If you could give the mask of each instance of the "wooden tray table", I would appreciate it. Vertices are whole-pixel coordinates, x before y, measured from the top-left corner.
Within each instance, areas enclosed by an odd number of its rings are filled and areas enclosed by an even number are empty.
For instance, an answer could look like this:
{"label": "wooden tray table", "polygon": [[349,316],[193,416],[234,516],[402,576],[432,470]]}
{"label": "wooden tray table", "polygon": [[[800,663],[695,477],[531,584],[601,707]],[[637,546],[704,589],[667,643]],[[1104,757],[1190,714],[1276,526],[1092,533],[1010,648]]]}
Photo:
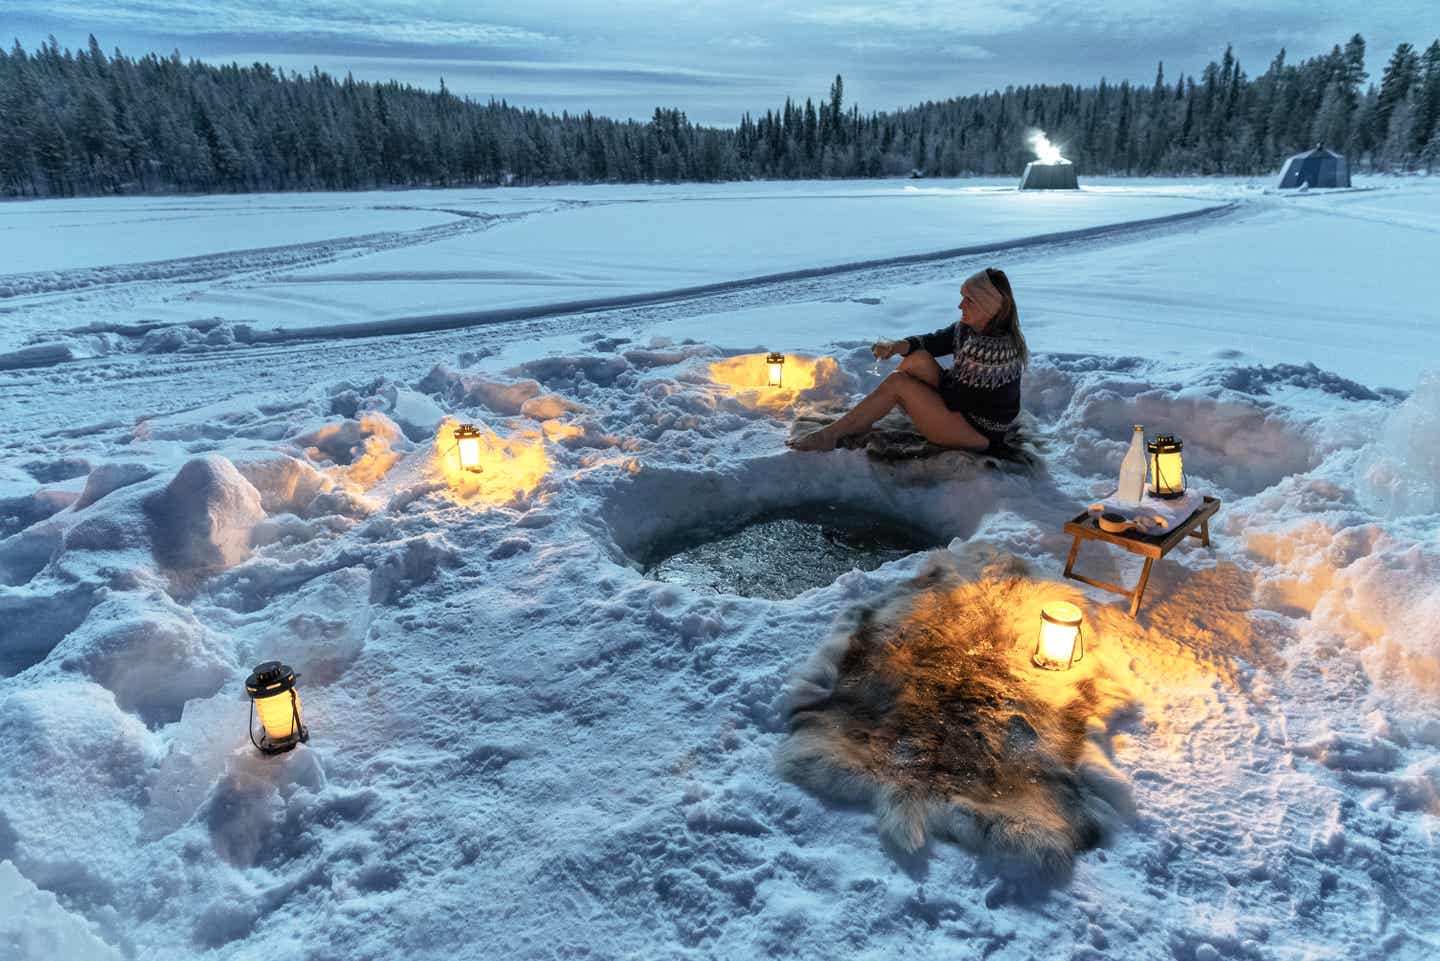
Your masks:
{"label": "wooden tray table", "polygon": [[[1110,533],[1099,528],[1096,520],[1086,510],[1064,524],[1064,532],[1072,536],[1073,540],[1064,572],[1065,577],[1130,598],[1130,614],[1133,618],[1137,613],[1155,560],[1163,557],[1188,537],[1195,537],[1204,546],[1210,546],[1208,523],[1221,507],[1221,500],[1205,495],[1202,505],[1172,530],[1158,535],[1146,535],[1133,529],[1120,533]],[[1082,540],[1095,540],[1114,544],[1131,553],[1146,557],[1137,586],[1131,590],[1089,578],[1073,571]]]}

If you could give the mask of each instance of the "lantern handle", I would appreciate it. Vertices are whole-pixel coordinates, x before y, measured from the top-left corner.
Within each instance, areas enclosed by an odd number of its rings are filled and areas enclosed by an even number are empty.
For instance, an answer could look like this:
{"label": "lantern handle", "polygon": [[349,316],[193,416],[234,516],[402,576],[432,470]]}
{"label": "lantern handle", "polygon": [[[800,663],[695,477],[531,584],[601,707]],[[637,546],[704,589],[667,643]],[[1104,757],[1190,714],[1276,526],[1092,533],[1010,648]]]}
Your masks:
{"label": "lantern handle", "polygon": [[265,750],[255,738],[253,731],[253,727],[255,712],[255,704],[253,698],[250,701],[250,710],[249,721],[247,725],[247,732],[252,744],[255,748],[263,753]]}

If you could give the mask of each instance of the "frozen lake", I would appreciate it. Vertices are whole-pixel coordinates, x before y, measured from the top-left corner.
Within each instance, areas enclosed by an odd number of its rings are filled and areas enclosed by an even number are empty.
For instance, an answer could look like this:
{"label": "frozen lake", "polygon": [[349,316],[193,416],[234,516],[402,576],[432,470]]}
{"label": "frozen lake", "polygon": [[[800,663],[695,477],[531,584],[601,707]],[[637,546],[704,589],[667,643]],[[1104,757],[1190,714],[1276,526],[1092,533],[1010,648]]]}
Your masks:
{"label": "frozen lake", "polygon": [[[24,961],[59,958],[672,958],[837,957],[1431,959],[1439,950],[1440,824],[1440,378],[1422,373],[1440,363],[1440,183],[1379,177],[1348,191],[1281,195],[1257,180],[1096,180],[1075,194],[1019,194],[1011,181],[832,182],[51,201],[0,205],[0,727],[0,941]],[[1114,704],[1085,721],[1086,751],[1111,776],[1110,827],[1063,878],[1020,872],[977,839],[932,840],[908,854],[883,840],[873,812],[806,791],[777,774],[795,672],[858,615],[907,598],[938,571],[982,581],[1000,556],[1035,587],[1081,603],[1090,632],[1083,669],[1046,679],[1056,697],[1099,685]],[[866,347],[873,339],[930,331],[954,321],[958,282],[985,264],[1010,274],[1033,358],[1021,388],[1041,462],[1032,469],[952,451],[920,463],[786,450],[794,421],[849,402],[878,382]],[[1066,519],[1111,488],[1133,423],[1182,436],[1189,484],[1223,500],[1209,549],[1186,545],[1158,563],[1138,619],[1116,597],[1063,580]],[[259,756],[246,738],[245,676],[272,656],[297,669],[311,741],[279,759]],[[932,552],[738,520],[811,519],[817,505],[922,533]],[[461,473],[449,448],[457,421],[480,425],[485,473]],[[1093,577],[1133,583],[1139,561],[1085,548]],[[761,389],[766,351],[787,353],[786,389]],[[668,583],[643,569],[680,544]],[[1012,653],[1025,679],[1029,627]]]}
{"label": "frozen lake", "polygon": [[[699,287],[718,291],[793,271],[811,271],[815,300],[756,313],[759,328],[800,345],[820,333],[872,336],[876,327],[948,310],[950,296],[926,281],[937,271],[884,273],[882,303],[859,305],[824,296],[824,276],[848,276],[888,260],[975,248],[1010,270],[1038,350],[1194,358],[1216,350],[1264,363],[1316,363],[1367,384],[1409,389],[1428,357],[1440,356],[1438,300],[1421,296],[1440,223],[1440,187],[1379,181],[1365,189],[1325,195],[1280,195],[1248,181],[1096,181],[1077,192],[1017,192],[1009,181],[923,181],[572,187],[306,195],[49,201],[0,205],[0,367],[119,353],[193,351],[268,338],[424,331],[657,300]],[[1396,351],[1355,349],[1352,336],[1361,315],[1370,334]],[[1179,215],[1199,218],[1144,233],[1118,225]],[[1135,242],[1097,250],[1108,229],[1135,234]],[[1204,224],[1218,215],[1227,221],[1227,243],[1215,244]]]}

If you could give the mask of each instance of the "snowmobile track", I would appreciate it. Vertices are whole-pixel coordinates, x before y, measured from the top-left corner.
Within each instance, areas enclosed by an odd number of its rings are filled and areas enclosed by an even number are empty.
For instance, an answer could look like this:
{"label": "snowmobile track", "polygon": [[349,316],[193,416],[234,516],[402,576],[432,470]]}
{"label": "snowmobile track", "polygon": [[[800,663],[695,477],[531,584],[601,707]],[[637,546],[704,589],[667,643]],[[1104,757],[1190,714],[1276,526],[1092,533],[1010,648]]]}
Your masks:
{"label": "snowmobile track", "polygon": [[350,328],[278,332],[259,342],[206,351],[162,354],[115,354],[0,371],[0,397],[13,411],[14,437],[31,431],[57,437],[85,429],[77,424],[73,411],[115,407],[118,394],[141,419],[174,413],[155,402],[162,396],[187,396],[194,403],[214,403],[279,384],[324,384],[335,380],[335,370],[345,369],[351,377],[420,377],[436,363],[464,352],[492,352],[507,343],[556,335],[637,330],[673,320],[776,304],[846,299],[865,289],[929,282],[976,269],[1004,254],[1007,265],[1096,245],[1127,244],[1180,229],[1211,227],[1253,210],[1250,204],[1231,202],[1179,214],[933,252],[794,271],[702,286],[610,299],[458,314],[417,316]]}

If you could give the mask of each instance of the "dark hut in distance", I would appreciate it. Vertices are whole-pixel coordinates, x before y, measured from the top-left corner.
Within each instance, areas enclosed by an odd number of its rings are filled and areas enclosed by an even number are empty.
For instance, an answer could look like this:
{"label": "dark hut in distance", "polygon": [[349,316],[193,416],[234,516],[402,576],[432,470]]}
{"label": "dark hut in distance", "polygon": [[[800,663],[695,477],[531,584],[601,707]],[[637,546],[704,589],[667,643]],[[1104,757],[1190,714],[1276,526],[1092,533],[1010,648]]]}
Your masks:
{"label": "dark hut in distance", "polygon": [[1279,188],[1286,189],[1305,187],[1316,188],[1349,188],[1351,184],[1347,161],[1343,156],[1318,145],[1312,150],[1294,155],[1287,160],[1282,170]]}
{"label": "dark hut in distance", "polygon": [[1020,190],[1035,189],[1079,189],[1074,164],[1067,161],[1058,163],[1049,164],[1036,160],[1026,165],[1019,187]]}

